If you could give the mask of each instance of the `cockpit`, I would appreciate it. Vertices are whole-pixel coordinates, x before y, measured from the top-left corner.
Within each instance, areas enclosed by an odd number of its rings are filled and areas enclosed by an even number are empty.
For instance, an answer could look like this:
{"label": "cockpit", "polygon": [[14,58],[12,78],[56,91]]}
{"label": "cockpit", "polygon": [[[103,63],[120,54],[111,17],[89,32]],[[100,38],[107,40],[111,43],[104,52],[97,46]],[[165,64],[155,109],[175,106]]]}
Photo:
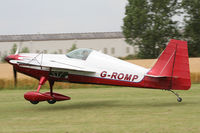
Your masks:
{"label": "cockpit", "polygon": [[77,49],[70,52],[65,55],[69,58],[77,59],[84,60],[86,60],[87,59],[89,55],[93,50],[84,48],[79,48],[81,49]]}

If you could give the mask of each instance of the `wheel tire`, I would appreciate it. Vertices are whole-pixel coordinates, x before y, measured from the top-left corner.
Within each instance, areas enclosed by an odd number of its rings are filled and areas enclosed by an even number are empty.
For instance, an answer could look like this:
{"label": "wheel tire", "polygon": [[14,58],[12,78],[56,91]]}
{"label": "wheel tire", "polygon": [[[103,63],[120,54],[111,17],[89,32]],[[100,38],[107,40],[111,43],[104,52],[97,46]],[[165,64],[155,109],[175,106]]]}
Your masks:
{"label": "wheel tire", "polygon": [[182,102],[182,98],[179,97],[177,100],[178,102]]}
{"label": "wheel tire", "polygon": [[56,103],[56,100],[52,99],[54,100],[50,100],[46,101],[50,104],[52,104]]}
{"label": "wheel tire", "polygon": [[34,105],[39,103],[39,101],[30,101],[30,103],[34,104]]}

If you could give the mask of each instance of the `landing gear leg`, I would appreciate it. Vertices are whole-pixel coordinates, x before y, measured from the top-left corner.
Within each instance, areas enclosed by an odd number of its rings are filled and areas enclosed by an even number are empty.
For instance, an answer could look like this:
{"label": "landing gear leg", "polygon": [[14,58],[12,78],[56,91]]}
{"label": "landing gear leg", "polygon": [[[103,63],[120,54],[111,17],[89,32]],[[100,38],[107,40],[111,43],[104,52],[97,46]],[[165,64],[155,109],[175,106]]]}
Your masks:
{"label": "landing gear leg", "polygon": [[179,94],[171,90],[167,90],[169,91],[176,95],[177,96],[177,100],[178,102],[182,102],[182,99],[179,95]]}
{"label": "landing gear leg", "polygon": [[47,80],[47,78],[43,76],[40,78],[39,84],[37,90],[37,92],[39,92],[42,86]]}
{"label": "landing gear leg", "polygon": [[[54,81],[50,80],[49,79],[50,90],[50,94],[53,98],[53,89]],[[56,103],[56,100],[54,99],[46,101],[50,104],[52,104]]]}
{"label": "landing gear leg", "polygon": [[50,80],[49,79],[50,91],[51,97],[53,94],[53,89],[54,81]]}

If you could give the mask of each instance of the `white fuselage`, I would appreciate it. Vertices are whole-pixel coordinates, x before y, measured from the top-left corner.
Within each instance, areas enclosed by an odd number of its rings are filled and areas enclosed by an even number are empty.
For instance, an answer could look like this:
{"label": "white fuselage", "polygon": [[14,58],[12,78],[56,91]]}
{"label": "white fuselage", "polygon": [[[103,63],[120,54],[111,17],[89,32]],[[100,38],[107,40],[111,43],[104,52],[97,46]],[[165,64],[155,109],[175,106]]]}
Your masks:
{"label": "white fuselage", "polygon": [[52,71],[64,71],[70,73],[68,74],[80,75],[99,78],[104,78],[109,79],[126,81],[135,82],[140,82],[148,71],[148,69],[127,62],[113,57],[94,50],[90,53],[90,54],[86,60],[85,60],[70,58],[63,54],[20,54],[20,55],[19,59],[24,62],[29,64],[33,64],[35,66],[22,66],[24,65],[20,66],[23,67],[42,70],[47,71],[49,71],[49,66],[53,67],[52,68]]}

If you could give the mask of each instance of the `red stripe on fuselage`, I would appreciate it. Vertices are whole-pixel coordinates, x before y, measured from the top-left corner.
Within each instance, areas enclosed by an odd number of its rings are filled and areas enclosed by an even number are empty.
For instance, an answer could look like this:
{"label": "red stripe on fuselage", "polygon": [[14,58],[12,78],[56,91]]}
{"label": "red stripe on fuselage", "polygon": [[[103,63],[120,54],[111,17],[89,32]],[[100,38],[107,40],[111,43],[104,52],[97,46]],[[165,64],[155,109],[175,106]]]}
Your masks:
{"label": "red stripe on fuselage", "polygon": [[74,75],[70,74],[69,77],[68,81],[70,82],[83,83],[101,84],[108,85],[126,86],[129,87],[137,87],[146,88],[169,89],[170,85],[170,78],[157,79],[155,78],[153,79],[148,77],[144,77],[144,79],[140,82],[135,82],[120,80],[110,79],[106,78],[92,77],[80,75]]}

